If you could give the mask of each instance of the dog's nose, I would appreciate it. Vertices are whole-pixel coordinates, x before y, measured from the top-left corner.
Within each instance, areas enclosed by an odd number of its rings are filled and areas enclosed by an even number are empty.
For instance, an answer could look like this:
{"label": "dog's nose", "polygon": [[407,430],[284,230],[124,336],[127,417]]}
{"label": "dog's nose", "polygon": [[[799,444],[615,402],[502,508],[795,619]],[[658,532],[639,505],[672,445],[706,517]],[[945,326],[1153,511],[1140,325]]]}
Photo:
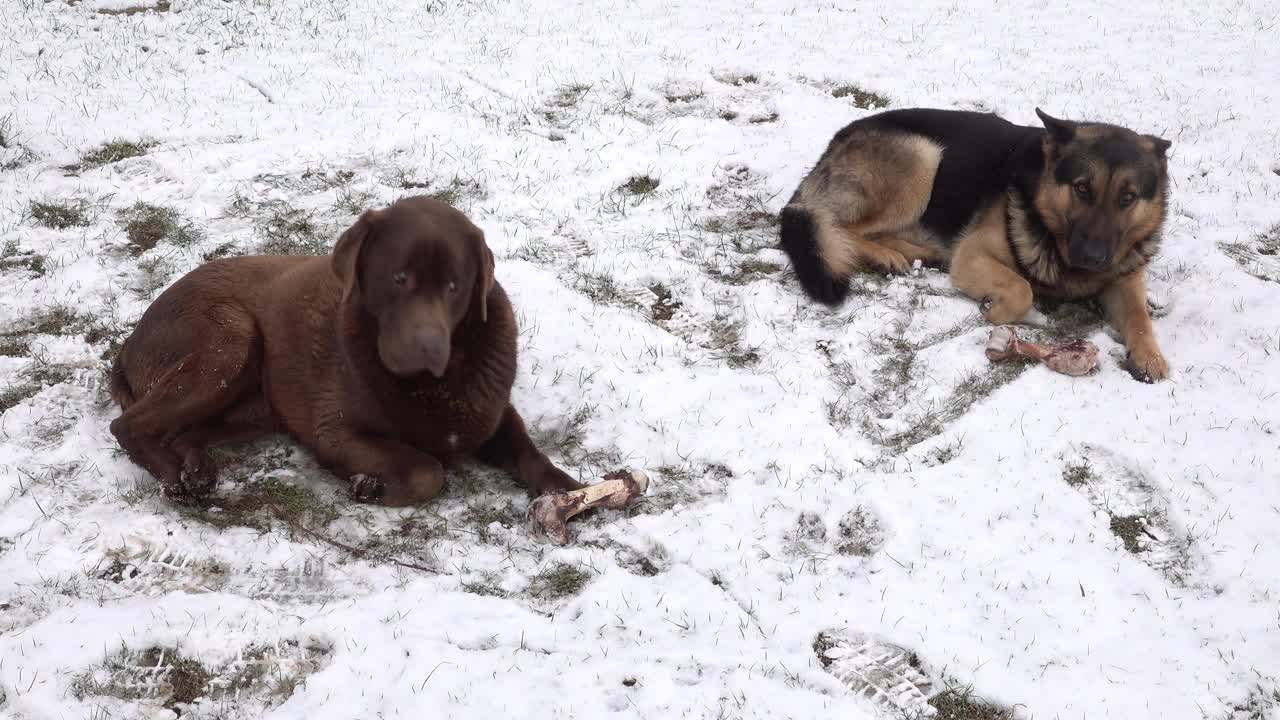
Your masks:
{"label": "dog's nose", "polygon": [[416,348],[422,359],[422,365],[437,378],[443,375],[448,362],[449,349],[445,337],[434,331],[419,331],[416,335],[415,342]]}
{"label": "dog's nose", "polygon": [[1072,266],[1083,269],[1096,270],[1105,267],[1110,259],[1106,243],[1095,241],[1085,241],[1072,246],[1069,260]]}

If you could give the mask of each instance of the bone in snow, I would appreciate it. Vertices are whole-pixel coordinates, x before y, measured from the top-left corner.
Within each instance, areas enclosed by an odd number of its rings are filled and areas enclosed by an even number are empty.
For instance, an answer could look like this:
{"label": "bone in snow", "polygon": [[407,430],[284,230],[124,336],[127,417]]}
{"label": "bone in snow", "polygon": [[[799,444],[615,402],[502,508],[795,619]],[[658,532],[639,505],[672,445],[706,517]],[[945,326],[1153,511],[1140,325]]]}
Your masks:
{"label": "bone in snow", "polygon": [[1099,351],[1095,344],[1083,339],[1078,339],[1067,343],[1055,344],[1042,344],[1020,339],[1012,327],[1006,325],[993,328],[986,347],[986,356],[993,362],[1005,361],[1015,358],[1024,358],[1041,361],[1051,370],[1071,376],[1081,376],[1090,374],[1097,369]]}

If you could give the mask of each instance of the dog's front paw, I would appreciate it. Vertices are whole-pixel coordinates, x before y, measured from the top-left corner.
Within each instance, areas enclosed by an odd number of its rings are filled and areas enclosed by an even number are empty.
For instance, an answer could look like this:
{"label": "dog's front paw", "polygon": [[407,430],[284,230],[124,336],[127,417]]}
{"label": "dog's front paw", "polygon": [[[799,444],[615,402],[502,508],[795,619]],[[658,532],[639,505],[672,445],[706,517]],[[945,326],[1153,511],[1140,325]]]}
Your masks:
{"label": "dog's front paw", "polygon": [[217,472],[212,462],[204,456],[203,452],[196,452],[187,457],[179,474],[179,481],[184,493],[197,498],[209,494],[217,483]]}
{"label": "dog's front paw", "polygon": [[1032,307],[1031,298],[1029,292],[1025,297],[1019,296],[986,296],[979,303],[979,309],[985,319],[993,325],[1006,325],[1020,323],[1025,319]]}
{"label": "dog's front paw", "polygon": [[375,475],[357,474],[350,477],[351,488],[350,492],[352,499],[358,502],[375,504],[381,502],[386,492],[386,485],[382,478]]}
{"label": "dog's front paw", "polygon": [[1167,362],[1159,350],[1153,347],[1136,347],[1128,353],[1128,370],[1133,377],[1141,382],[1150,384],[1167,378],[1169,370]]}

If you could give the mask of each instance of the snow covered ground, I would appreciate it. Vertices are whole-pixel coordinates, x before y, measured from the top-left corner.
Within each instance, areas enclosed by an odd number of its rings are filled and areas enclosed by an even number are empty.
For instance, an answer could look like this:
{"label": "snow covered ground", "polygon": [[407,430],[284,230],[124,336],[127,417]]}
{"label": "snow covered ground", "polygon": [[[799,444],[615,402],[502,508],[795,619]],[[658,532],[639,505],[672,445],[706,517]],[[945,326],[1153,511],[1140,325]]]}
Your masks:
{"label": "snow covered ground", "polygon": [[[1280,125],[1280,12],[1273,1],[1016,3],[652,2],[205,0],[79,2],[3,0],[0,63],[0,716],[7,719],[164,717],[747,718],[999,717],[1076,718],[1280,719]],[[158,498],[154,483],[118,453],[102,377],[110,349],[163,287],[206,257],[270,249],[323,252],[359,209],[411,193],[439,194],[461,206],[486,232],[523,327],[516,402],[553,458],[586,479],[626,464],[649,470],[650,495],[633,509],[584,519],[565,549],[532,543],[521,524],[524,495],[508,481],[476,468],[458,473],[437,503],[398,512],[349,504],[343,485],[286,442],[228,452],[215,507],[185,511]],[[987,365],[977,309],[935,272],[859,278],[857,295],[835,312],[804,301],[775,242],[774,214],[838,128],[881,103],[986,109],[1032,124],[1036,105],[1057,116],[1111,120],[1172,139],[1173,196],[1165,251],[1151,271],[1157,333],[1174,371],[1171,381],[1144,386],[1120,369],[1116,337],[1081,308],[1046,308],[1046,335],[1086,336],[1104,349],[1102,372],[1086,379]],[[866,698],[853,689],[897,685],[903,693]]]}

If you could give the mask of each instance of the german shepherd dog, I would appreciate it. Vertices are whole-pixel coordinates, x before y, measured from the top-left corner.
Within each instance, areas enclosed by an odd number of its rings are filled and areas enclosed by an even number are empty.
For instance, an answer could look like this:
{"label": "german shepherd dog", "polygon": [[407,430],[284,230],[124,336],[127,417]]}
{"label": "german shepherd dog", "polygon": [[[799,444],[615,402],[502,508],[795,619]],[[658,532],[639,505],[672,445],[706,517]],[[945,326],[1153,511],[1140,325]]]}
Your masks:
{"label": "german shepherd dog", "polygon": [[990,113],[934,109],[903,109],[883,112],[854,121],[839,131],[780,213],[780,242],[806,295],[829,306],[839,305],[848,294],[851,275],[865,263],[889,272],[906,272],[915,261],[946,268],[956,289],[980,303],[981,313],[992,324],[1015,323],[1026,317],[1035,296],[1097,300],[1127,347],[1130,374],[1147,383],[1167,377],[1168,367],[1154,337],[1147,307],[1145,269],[1160,247],[1168,194],[1167,163],[1168,140],[1102,122],[1076,122],[1054,118],[1035,108],[1044,128],[1017,125]]}

